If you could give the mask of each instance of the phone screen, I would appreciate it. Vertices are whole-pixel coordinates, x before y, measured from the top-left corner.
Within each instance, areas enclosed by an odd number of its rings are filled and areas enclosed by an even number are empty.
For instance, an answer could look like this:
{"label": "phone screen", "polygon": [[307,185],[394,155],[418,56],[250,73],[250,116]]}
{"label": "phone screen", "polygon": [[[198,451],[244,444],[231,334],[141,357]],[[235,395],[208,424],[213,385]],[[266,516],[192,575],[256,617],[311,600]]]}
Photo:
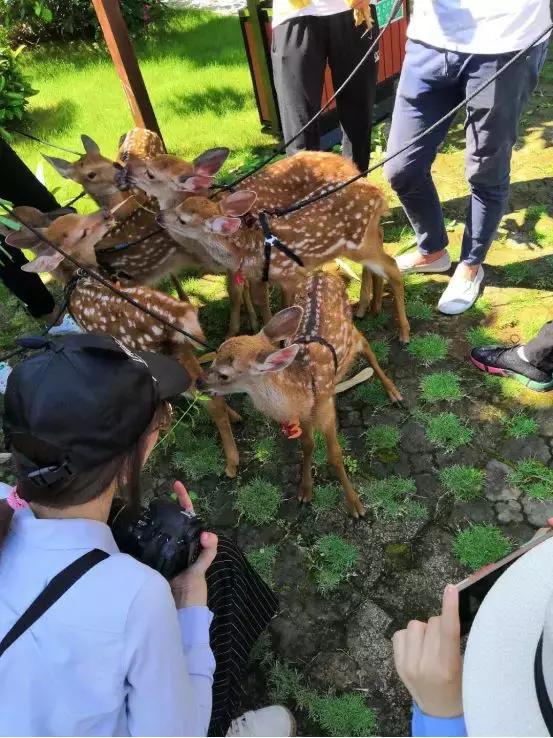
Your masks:
{"label": "phone screen", "polygon": [[500,576],[521,556],[541,543],[553,536],[553,528],[542,535],[533,539],[526,544],[497,563],[488,565],[474,573],[456,585],[459,592],[459,609],[461,628],[461,635],[465,635],[469,632],[477,612],[483,600]]}

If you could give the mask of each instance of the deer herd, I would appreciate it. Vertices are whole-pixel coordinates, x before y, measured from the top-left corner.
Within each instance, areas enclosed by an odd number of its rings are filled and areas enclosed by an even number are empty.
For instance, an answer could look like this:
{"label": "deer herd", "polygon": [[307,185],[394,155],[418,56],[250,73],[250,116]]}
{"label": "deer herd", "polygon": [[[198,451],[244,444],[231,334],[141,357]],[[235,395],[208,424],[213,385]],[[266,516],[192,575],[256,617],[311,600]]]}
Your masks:
{"label": "deer herd", "polygon": [[[380,189],[364,178],[297,211],[277,217],[269,213],[325,191],[357,174],[356,166],[334,153],[302,152],[269,165],[229,193],[213,184],[230,151],[224,148],[207,150],[191,163],[167,154],[157,134],[136,128],[121,139],[116,161],[106,158],[91,138],[82,136],[85,153],[75,162],[46,157],[59,174],[78,183],[100,208],[90,216],[64,210],[44,214],[28,206],[14,209],[24,226],[6,235],[9,246],[32,249],[36,258],[21,268],[28,271],[49,273],[68,289],[68,310],[83,330],[112,334],[130,349],[163,352],[182,363],[195,381],[195,392],[207,392],[211,398],[206,404],[222,440],[228,477],[236,476],[240,459],[230,423],[241,419],[223,397],[236,392],[247,393],[258,410],[280,423],[291,438],[301,436],[303,463],[298,499],[305,503],[313,497],[312,461],[315,429],[324,433],[328,457],[341,483],[349,512],[355,517],[364,516],[364,508],[346,472],[336,431],[335,389],[360,353],[367,360],[393,402],[402,400],[400,392],[379,365],[366,337],[355,327],[344,281],[328,264],[341,257],[362,265],[361,290],[356,315],[380,312],[385,278],[393,295],[400,342],[409,342],[409,325],[405,311],[403,281],[395,260],[384,252],[381,219],[388,206]],[[204,341],[196,307],[190,303],[175,276],[182,268],[204,274],[225,274],[230,304],[229,335],[216,352],[210,368],[204,371],[193,351],[195,339]],[[275,247],[267,254],[259,214],[267,211],[270,232],[295,255],[295,259]],[[285,308],[272,317],[269,304],[269,287],[280,287]],[[95,279],[81,275],[73,260],[114,283],[120,294]],[[169,275],[173,279],[178,299],[154,287]],[[239,336],[242,306],[253,334]],[[164,324],[124,298],[122,294],[164,319]],[[72,260],[67,259],[52,246],[62,249]]]}

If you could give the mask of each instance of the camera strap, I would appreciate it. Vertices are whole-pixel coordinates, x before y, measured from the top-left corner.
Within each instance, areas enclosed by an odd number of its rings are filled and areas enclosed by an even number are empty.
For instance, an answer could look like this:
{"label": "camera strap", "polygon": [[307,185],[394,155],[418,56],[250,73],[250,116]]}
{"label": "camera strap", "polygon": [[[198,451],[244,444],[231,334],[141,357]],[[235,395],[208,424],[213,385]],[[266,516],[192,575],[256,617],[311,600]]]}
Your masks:
{"label": "camera strap", "polygon": [[543,652],[543,632],[542,632],[536,649],[534,663],[534,674],[536,693],[542,717],[546,725],[549,735],[553,737],[553,706],[546,687],[543,671],[542,650]]}
{"label": "camera strap", "polygon": [[109,554],[98,549],[93,549],[77,559],[56,575],[52,579],[16,622],[0,642],[0,656],[53,605],[86,573],[97,564],[109,557]]}

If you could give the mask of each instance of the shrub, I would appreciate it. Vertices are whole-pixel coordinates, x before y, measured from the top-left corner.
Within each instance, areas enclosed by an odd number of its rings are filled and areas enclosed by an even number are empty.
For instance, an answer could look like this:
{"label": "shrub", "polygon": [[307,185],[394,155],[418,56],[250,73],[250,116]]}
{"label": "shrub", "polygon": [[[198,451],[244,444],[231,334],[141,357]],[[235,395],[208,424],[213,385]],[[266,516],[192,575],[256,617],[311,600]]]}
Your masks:
{"label": "shrub", "polygon": [[342,581],[346,579],[352,574],[358,559],[358,549],[336,534],[327,534],[318,539],[313,548],[313,562],[318,590],[324,595],[334,591]]}
{"label": "shrub", "polygon": [[20,57],[24,47],[20,46],[17,50],[12,50],[0,33],[0,135],[9,138],[8,130],[13,122],[23,120],[29,97],[37,93],[22,72]]}
{"label": "shrub", "polygon": [[531,497],[542,500],[553,498],[553,470],[534,458],[526,458],[519,461],[516,465],[514,470],[509,474],[508,481],[511,484],[519,488]]}
{"label": "shrub", "polygon": [[273,575],[273,567],[278,551],[277,545],[270,545],[250,552],[245,556],[250,564],[267,584],[273,586],[274,582]]}
{"label": "shrub", "polygon": [[[92,3],[88,0],[11,0],[0,3],[0,21],[12,39],[31,39],[35,41],[50,39],[82,39],[99,37],[100,29]],[[135,34],[150,23],[161,18],[165,9],[164,3],[159,0],[120,0],[120,6],[123,16],[131,34]]]}
{"label": "shrub", "polygon": [[425,335],[413,337],[407,348],[409,353],[417,360],[425,366],[429,366],[434,363],[445,358],[448,350],[449,340],[437,334],[429,333]]}
{"label": "shrub", "polygon": [[470,526],[456,535],[453,545],[453,552],[461,563],[475,571],[486,565],[497,561],[507,555],[513,549],[511,544],[498,527],[486,524],[479,524]]}
{"label": "shrub", "polygon": [[518,439],[536,434],[539,430],[539,426],[536,420],[520,411],[503,420],[503,425],[507,436]]}
{"label": "shrub", "polygon": [[424,377],[420,382],[421,394],[422,399],[429,403],[433,403],[443,401],[453,402],[458,400],[462,397],[460,385],[460,379],[458,375],[448,370],[443,372],[435,372]]}
{"label": "shrub", "polygon": [[363,498],[375,513],[375,515],[387,519],[395,519],[404,517],[414,519],[422,517],[426,514],[426,508],[421,504],[413,499],[416,493],[416,484],[413,479],[399,476],[389,476],[383,479],[376,479],[364,485],[361,492]]}
{"label": "shrub", "polygon": [[260,478],[255,479],[239,488],[237,494],[237,498],[235,504],[235,509],[249,521],[257,525],[267,524],[275,519],[279,507],[281,503],[281,494],[279,489],[275,485]]}
{"label": "shrub", "polygon": [[463,501],[469,501],[477,498],[481,496],[484,480],[484,472],[474,467],[461,465],[453,465],[442,469],[439,473],[439,477],[442,484],[448,491],[452,492],[456,499]]}

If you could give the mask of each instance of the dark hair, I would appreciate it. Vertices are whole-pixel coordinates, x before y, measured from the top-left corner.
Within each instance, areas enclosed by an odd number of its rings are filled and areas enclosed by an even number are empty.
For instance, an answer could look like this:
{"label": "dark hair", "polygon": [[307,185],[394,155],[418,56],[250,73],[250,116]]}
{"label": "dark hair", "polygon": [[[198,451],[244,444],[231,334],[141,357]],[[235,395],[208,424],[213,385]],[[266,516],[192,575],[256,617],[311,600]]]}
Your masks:
{"label": "dark hair", "polygon": [[[117,491],[123,493],[133,506],[138,506],[141,496],[140,479],[148,437],[151,433],[167,424],[170,417],[170,406],[163,402],[155,411],[152,420],[136,442],[126,451],[100,466],[62,480],[47,487],[40,487],[27,479],[19,479],[17,486],[18,495],[24,500],[57,509],[61,509],[86,503],[100,496],[115,480]],[[0,546],[8,533],[13,511],[5,500],[0,500]],[[13,450],[13,459],[17,476],[21,467],[18,452]]]}

